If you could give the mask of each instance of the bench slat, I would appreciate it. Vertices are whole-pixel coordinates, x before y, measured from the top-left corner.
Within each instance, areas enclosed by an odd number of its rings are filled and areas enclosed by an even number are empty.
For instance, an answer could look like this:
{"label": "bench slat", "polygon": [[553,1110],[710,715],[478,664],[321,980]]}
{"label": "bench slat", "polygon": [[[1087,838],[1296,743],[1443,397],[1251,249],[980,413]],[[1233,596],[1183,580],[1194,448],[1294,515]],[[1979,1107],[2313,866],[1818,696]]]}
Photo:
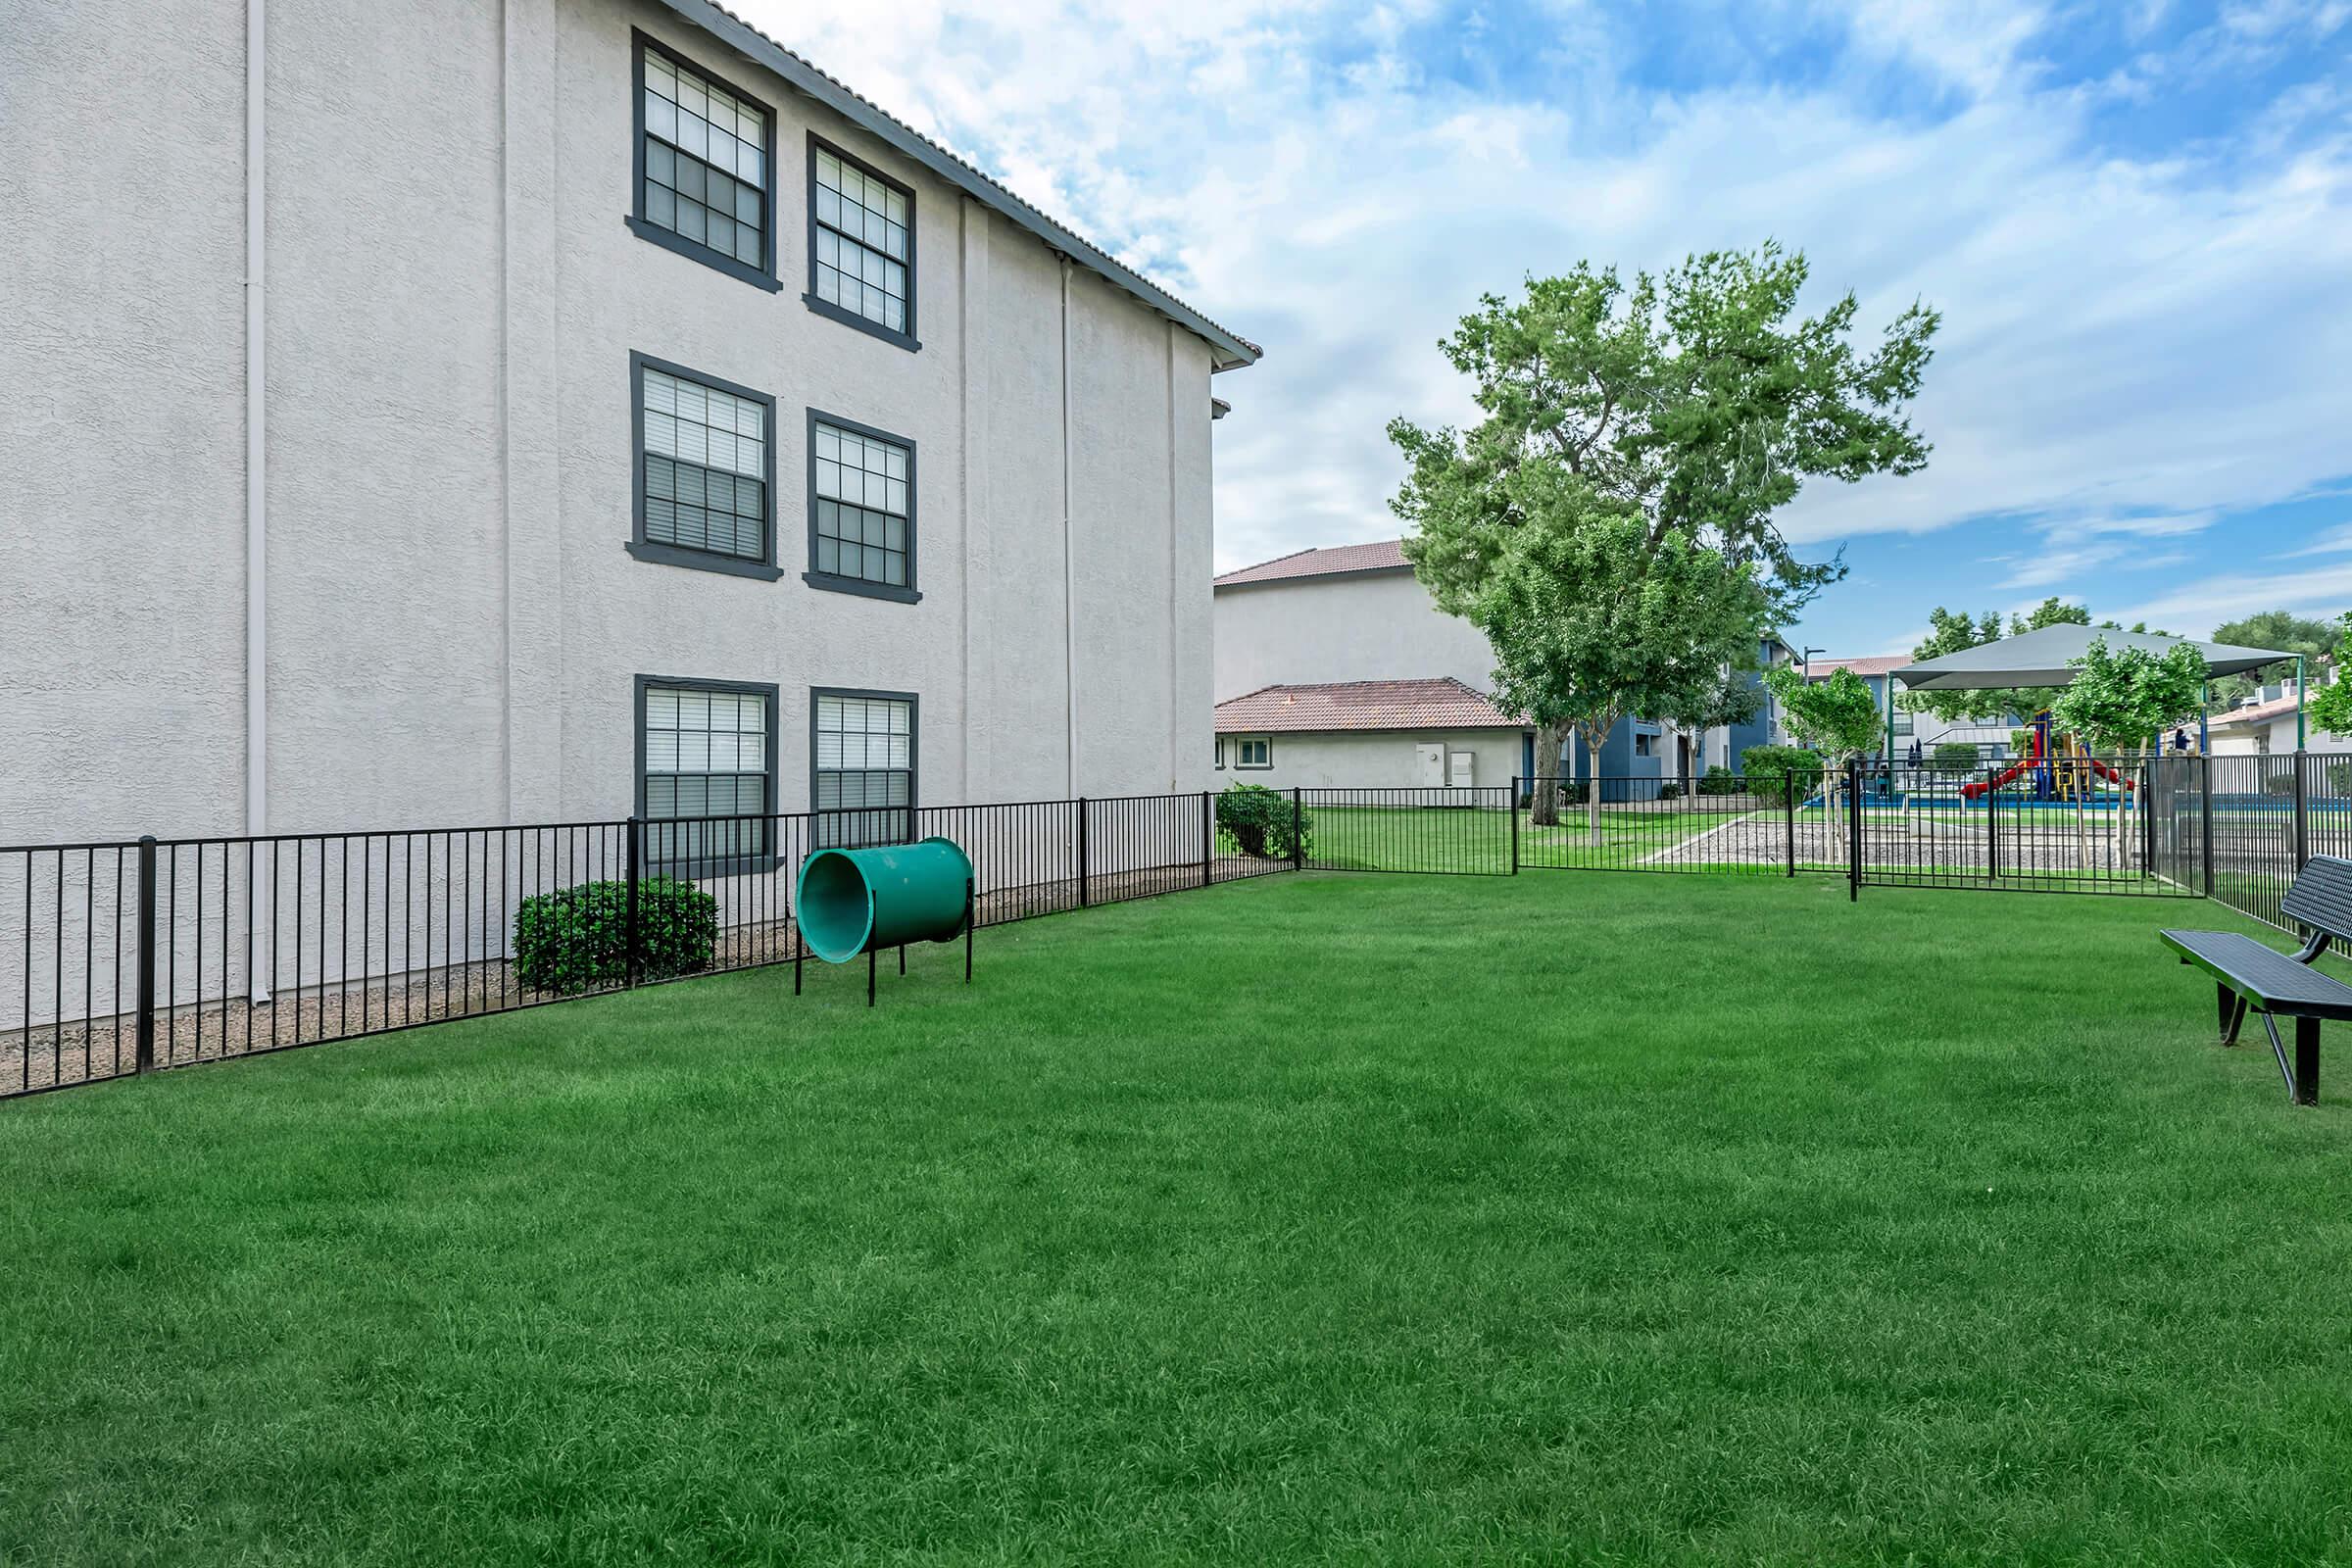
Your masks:
{"label": "bench slat", "polygon": [[2286,1015],[2331,1019],[2352,1019],[2352,987],[2242,934],[2185,930],[2160,932],[2162,941],[2268,1011]]}
{"label": "bench slat", "polygon": [[2281,912],[2289,919],[2332,936],[2352,940],[2352,859],[2335,857],[2314,857],[2308,861],[2280,903]]}

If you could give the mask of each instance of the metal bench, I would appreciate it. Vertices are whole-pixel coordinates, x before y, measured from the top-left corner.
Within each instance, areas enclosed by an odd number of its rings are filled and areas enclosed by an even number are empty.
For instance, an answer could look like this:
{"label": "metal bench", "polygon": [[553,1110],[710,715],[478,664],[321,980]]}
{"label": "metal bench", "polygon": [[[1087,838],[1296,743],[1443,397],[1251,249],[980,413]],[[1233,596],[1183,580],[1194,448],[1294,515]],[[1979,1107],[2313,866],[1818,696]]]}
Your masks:
{"label": "metal bench", "polygon": [[[2281,913],[2311,933],[2300,952],[2288,956],[2241,934],[2200,931],[2162,931],[2161,941],[2181,955],[2180,962],[2204,969],[2216,979],[2222,1045],[2234,1046],[2248,1008],[2260,1013],[2293,1102],[2304,1104],[2317,1103],[2320,1026],[2324,1020],[2352,1020],[2352,988],[2313,967],[2334,941],[2352,943],[2352,860],[2328,856],[2311,858],[2281,902]],[[2294,1020],[2295,1050],[2291,1066],[2276,1019],[2282,1016]]]}

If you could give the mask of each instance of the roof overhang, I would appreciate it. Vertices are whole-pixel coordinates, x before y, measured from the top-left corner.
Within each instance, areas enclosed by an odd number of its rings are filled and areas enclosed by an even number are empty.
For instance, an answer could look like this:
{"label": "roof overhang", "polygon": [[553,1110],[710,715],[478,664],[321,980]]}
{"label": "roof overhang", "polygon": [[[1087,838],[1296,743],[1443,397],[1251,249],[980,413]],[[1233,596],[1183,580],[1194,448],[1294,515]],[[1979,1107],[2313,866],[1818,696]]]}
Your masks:
{"label": "roof overhang", "polygon": [[2135,646],[2157,656],[2183,644],[2197,649],[2205,661],[2209,678],[2248,671],[2296,657],[2287,653],[2114,629],[2066,624],[2050,626],[1891,670],[1911,692],[2009,688],[2051,688],[2071,685],[2079,671],[2077,665],[2093,640],[2104,640],[2110,650]]}
{"label": "roof overhang", "polygon": [[668,9],[938,176],[1035,235],[1053,251],[1068,257],[1205,341],[1212,350],[1212,369],[1218,371],[1251,365],[1261,357],[1261,348],[1214,322],[946,150],[710,0],[661,0]]}

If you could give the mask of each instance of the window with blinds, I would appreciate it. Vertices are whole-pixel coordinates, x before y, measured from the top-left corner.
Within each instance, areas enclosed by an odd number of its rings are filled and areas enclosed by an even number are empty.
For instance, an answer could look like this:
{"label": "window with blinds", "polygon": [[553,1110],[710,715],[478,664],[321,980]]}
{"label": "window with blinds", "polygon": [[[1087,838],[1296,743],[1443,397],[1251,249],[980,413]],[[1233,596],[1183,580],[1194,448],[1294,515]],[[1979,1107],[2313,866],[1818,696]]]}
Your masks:
{"label": "window with blinds", "polygon": [[772,688],[646,683],[641,690],[642,796],[649,855],[655,865],[727,860],[765,853],[772,803]]}
{"label": "window with blinds", "polygon": [[770,435],[772,401],[744,389],[692,377],[680,370],[640,360],[638,370],[639,423],[641,434],[640,537],[644,542],[752,562],[771,562],[772,453]]}
{"label": "window with blinds", "polygon": [[907,590],[888,597],[909,597],[913,586],[914,455],[911,443],[825,416],[811,415],[810,571],[822,578],[847,579],[817,586],[868,585],[885,590]]}
{"label": "window with blinds", "polygon": [[837,150],[811,139],[811,306],[910,346],[914,328],[912,192]]}
{"label": "window with blinds", "polygon": [[812,806],[818,816],[819,843],[838,846],[897,842],[911,838],[915,789],[915,701],[911,695],[819,691],[812,694]]}
{"label": "window with blinds", "polygon": [[640,95],[637,108],[640,178],[633,225],[643,236],[772,289],[775,285],[772,235],[772,119],[765,106],[727,86],[639,33]]}

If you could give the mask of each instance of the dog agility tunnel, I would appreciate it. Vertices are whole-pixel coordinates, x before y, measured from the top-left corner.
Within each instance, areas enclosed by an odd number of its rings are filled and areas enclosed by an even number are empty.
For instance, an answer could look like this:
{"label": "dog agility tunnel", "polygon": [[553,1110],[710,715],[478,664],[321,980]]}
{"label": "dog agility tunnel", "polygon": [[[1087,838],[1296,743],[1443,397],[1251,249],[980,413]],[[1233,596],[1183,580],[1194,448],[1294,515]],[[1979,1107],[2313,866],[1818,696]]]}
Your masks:
{"label": "dog agility tunnel", "polygon": [[971,913],[975,872],[966,854],[951,840],[934,836],[911,844],[818,851],[805,861],[798,877],[797,904],[802,940],[812,955],[831,963],[844,963],[860,954],[924,941],[948,943],[962,935]]}

